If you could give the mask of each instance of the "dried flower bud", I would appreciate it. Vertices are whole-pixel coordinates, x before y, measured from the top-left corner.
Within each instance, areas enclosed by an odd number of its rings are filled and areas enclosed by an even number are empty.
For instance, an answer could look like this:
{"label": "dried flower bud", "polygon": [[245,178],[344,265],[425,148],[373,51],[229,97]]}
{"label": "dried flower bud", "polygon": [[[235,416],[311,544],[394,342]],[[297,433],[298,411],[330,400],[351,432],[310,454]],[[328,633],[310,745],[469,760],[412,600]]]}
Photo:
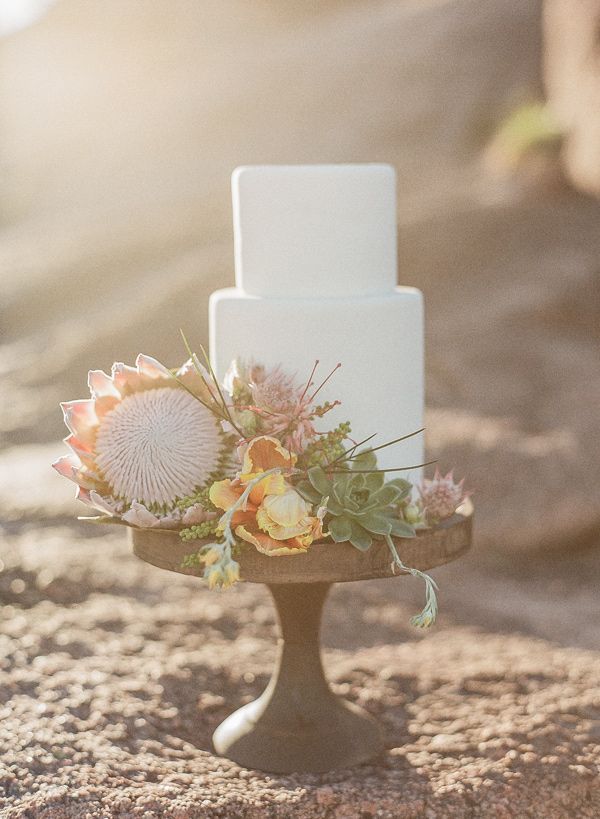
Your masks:
{"label": "dried flower bud", "polygon": [[212,565],[216,563],[222,559],[222,554],[221,549],[216,548],[213,544],[202,551],[201,558],[204,563],[207,567]]}

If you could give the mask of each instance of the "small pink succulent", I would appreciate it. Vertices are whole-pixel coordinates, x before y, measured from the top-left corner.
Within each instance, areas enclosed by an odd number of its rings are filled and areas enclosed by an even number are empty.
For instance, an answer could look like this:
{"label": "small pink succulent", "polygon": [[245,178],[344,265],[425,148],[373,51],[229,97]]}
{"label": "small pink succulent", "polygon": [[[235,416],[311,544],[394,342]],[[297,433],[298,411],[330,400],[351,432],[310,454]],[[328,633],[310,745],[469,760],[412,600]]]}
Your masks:
{"label": "small pink succulent", "polygon": [[456,510],[467,497],[469,493],[464,492],[464,479],[457,484],[454,480],[452,471],[443,477],[437,468],[432,479],[424,479],[419,489],[420,495],[420,505],[428,523],[432,525],[445,518],[452,516]]}

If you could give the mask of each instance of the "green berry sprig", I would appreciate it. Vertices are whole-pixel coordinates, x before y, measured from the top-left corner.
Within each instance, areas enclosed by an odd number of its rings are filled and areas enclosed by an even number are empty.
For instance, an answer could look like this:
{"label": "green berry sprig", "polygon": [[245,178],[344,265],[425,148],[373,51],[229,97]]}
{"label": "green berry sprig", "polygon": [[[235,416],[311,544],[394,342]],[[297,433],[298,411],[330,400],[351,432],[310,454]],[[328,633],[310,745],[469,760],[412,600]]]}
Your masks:
{"label": "green berry sprig", "polygon": [[325,466],[343,455],[346,449],[345,442],[348,438],[351,432],[351,426],[349,422],[342,422],[334,429],[325,434],[320,436],[314,441],[309,444],[301,456],[299,466],[306,469],[316,466]]}
{"label": "green berry sprig", "polygon": [[337,401],[333,402],[327,401],[321,405],[317,405],[314,409],[314,415],[317,417],[322,417],[328,412],[340,403]]}
{"label": "green berry sprig", "polygon": [[215,535],[217,531],[218,519],[205,521],[199,524],[195,524],[187,528],[181,530],[179,533],[180,538],[184,541],[190,541],[202,539]]}
{"label": "green berry sprig", "polygon": [[209,492],[210,486],[207,484],[184,498],[177,500],[176,503],[177,508],[183,511],[198,504],[208,511],[215,511],[215,508],[209,498]]}

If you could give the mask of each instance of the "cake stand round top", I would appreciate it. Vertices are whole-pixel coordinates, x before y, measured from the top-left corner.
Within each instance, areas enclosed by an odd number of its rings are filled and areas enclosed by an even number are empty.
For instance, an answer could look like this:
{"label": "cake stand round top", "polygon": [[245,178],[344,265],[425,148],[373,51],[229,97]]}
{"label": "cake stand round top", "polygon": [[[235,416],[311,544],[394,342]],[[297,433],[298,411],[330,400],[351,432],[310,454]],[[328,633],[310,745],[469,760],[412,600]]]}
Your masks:
{"label": "cake stand round top", "polygon": [[[375,541],[368,551],[361,552],[348,543],[334,543],[327,541],[314,543],[305,554],[289,555],[274,557],[262,554],[249,544],[236,558],[239,562],[241,579],[250,582],[273,584],[316,582],[332,583],[391,577],[399,573],[393,571],[389,549],[385,541]],[[467,500],[455,514],[434,528],[420,531],[415,538],[393,538],[399,554],[405,564],[423,571],[451,562],[467,551],[471,547],[473,519],[473,505]],[[200,568],[184,568],[183,563],[186,555],[196,553],[206,541],[182,541],[176,530],[130,528],[134,554],[154,566],[185,574],[201,576],[204,571]]]}

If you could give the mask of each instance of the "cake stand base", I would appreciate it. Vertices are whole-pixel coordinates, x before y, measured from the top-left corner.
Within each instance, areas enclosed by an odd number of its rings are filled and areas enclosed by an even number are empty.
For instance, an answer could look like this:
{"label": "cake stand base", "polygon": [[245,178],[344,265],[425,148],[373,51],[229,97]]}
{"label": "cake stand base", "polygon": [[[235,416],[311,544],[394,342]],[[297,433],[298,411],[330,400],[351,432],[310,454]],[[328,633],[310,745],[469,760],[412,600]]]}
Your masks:
{"label": "cake stand base", "polygon": [[377,723],[360,708],[334,695],[326,681],[320,657],[319,632],[323,605],[331,584],[326,583],[269,584],[278,612],[281,630],[276,667],[267,688],[259,698],[234,712],[216,730],[213,736],[215,751],[245,767],[276,773],[319,772],[356,765],[377,756],[383,748],[382,736]]}
{"label": "cake stand base", "polygon": [[[281,630],[276,667],[267,688],[258,699],[235,712],[218,727],[213,736],[215,751],[245,767],[276,773],[323,772],[364,762],[378,755],[384,747],[377,723],[359,708],[335,696],[327,684],[320,659],[319,633],[322,610],[327,593],[333,583],[389,577],[400,578],[392,565],[388,545],[383,541],[377,541],[364,553],[347,543],[316,542],[305,554],[274,557],[263,554],[249,546],[241,550],[238,558],[242,580],[267,584],[277,608]],[[473,507],[469,500],[452,517],[411,539],[395,538],[396,547],[404,564],[426,571],[455,560],[469,549],[472,537]],[[205,567],[186,565],[185,558],[210,541],[183,542],[176,530],[130,528],[135,555],[145,561],[164,570],[201,576]]]}

